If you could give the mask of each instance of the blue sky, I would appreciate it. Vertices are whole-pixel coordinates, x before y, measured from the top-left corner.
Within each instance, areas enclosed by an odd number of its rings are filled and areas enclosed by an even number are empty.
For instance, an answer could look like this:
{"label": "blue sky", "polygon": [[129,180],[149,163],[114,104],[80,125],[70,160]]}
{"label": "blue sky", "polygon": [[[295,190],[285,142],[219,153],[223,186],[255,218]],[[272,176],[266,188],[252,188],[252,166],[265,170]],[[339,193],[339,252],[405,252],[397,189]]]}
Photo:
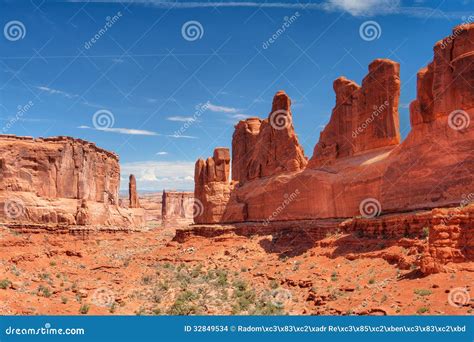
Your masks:
{"label": "blue sky", "polygon": [[[120,154],[124,189],[130,172],[136,174],[140,190],[193,189],[194,160],[211,155],[215,146],[230,146],[234,123],[248,116],[267,117],[274,93],[282,88],[292,97],[295,128],[307,156],[311,156],[321,130],[327,122],[335,101],[332,85],[333,80],[342,75],[360,84],[370,62],[376,58],[390,58],[400,63],[402,84],[400,109],[402,136],[409,131],[408,105],[415,97],[417,71],[432,59],[432,48],[435,42],[450,34],[452,27],[474,17],[474,1],[352,0],[238,2],[168,2],[151,0],[141,1],[1,1],[0,15],[3,34],[0,38],[0,133],[35,136],[67,135],[93,141],[99,146]],[[361,36],[360,26],[369,21],[375,22],[376,36]]]}

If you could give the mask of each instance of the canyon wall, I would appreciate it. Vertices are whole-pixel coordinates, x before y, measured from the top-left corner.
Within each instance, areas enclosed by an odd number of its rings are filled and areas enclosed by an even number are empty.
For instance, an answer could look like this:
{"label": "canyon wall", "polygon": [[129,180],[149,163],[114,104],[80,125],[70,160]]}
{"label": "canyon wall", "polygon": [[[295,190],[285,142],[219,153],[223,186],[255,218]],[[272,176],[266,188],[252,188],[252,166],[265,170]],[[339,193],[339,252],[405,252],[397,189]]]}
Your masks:
{"label": "canyon wall", "polygon": [[[198,161],[196,165],[196,198],[202,200],[203,212],[195,223],[217,223],[258,222],[344,218],[359,216],[371,218],[383,214],[459,206],[465,197],[474,192],[474,181],[472,171],[474,167],[474,130],[469,125],[474,112],[474,23],[454,28],[453,35],[435,44],[433,61],[418,73],[417,99],[410,106],[411,133],[400,143],[398,108],[400,91],[399,64],[382,58],[372,62],[361,86],[343,77],[334,82],[336,101],[329,123],[322,132],[308,164],[292,127],[291,102],[286,94],[280,90],[274,97],[272,112],[282,110],[282,129],[271,123],[271,115],[266,119],[251,118],[237,123],[232,143],[232,183],[225,178],[208,182],[202,171],[212,169],[215,162],[211,159]],[[449,236],[450,232],[432,228],[434,236]],[[454,239],[454,244],[465,244],[466,239]],[[430,253],[439,254],[439,249],[432,249]],[[438,241],[431,246],[438,246],[443,243]]]}
{"label": "canyon wall", "polygon": [[99,148],[93,144],[82,140],[67,137],[37,138],[9,136],[1,135],[0,140],[0,208],[0,222],[51,224],[82,225],[140,225],[143,221],[143,213],[139,210],[120,208],[118,204],[118,192],[120,177],[120,169],[117,155]]}

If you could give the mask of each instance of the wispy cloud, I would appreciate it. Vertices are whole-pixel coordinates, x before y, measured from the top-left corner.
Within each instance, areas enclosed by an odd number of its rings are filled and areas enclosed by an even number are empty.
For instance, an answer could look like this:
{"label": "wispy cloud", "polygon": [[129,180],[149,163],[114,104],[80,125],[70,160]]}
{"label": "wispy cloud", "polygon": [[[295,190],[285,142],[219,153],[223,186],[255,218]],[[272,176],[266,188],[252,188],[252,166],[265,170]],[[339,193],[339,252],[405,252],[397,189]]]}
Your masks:
{"label": "wispy cloud", "polygon": [[77,98],[79,95],[69,93],[61,90],[55,89],[49,87],[43,86],[37,86],[36,88],[49,94],[54,95],[60,95],[69,99]]}
{"label": "wispy cloud", "polygon": [[162,151],[158,152],[157,151],[156,155],[168,155],[168,152]]}
{"label": "wispy cloud", "polygon": [[144,162],[123,163],[121,166],[122,179],[121,184],[122,189],[128,189],[128,175],[133,173],[136,177],[138,190],[154,190],[159,191],[165,189],[188,190],[192,190],[194,186],[194,162],[182,161],[174,161],[170,162],[160,161],[142,161]]}
{"label": "wispy cloud", "polygon": [[88,129],[106,132],[116,133],[130,135],[139,135],[152,136],[156,136],[161,135],[157,133],[152,131],[136,129],[124,128],[113,128],[115,127],[107,128],[96,128],[83,125],[78,127],[80,129]]}
{"label": "wispy cloud", "polygon": [[112,127],[108,128],[101,128],[91,127],[86,125],[82,125],[77,127],[79,129],[86,129],[104,132],[116,133],[120,134],[129,135],[154,136],[164,136],[169,138],[178,139],[198,139],[194,136],[172,134],[170,135],[161,134],[153,131],[137,129]]}
{"label": "wispy cloud", "polygon": [[231,115],[229,116],[233,119],[242,120],[244,120],[252,116],[245,114],[240,114],[240,113],[238,114]]}
{"label": "wispy cloud", "polygon": [[317,3],[313,2],[287,2],[283,1],[267,2],[245,1],[216,1],[212,2],[198,1],[182,1],[144,0],[67,0],[68,2],[107,3],[129,3],[145,5],[166,9],[183,9],[206,8],[234,8],[238,7],[249,8],[284,8],[298,10],[316,10],[328,12],[344,12],[356,16],[393,15],[403,15],[415,17],[425,17],[447,19],[458,19],[464,15],[472,14],[468,12],[445,12],[436,8],[418,6],[402,7],[400,0],[328,0]]}
{"label": "wispy cloud", "polygon": [[194,136],[184,135],[176,134],[172,134],[174,135],[167,135],[168,137],[178,139],[198,139],[198,138]]}
{"label": "wispy cloud", "polygon": [[171,121],[182,122],[191,122],[196,121],[196,119],[192,117],[178,116],[170,116],[172,117],[167,117],[167,120]]}
{"label": "wispy cloud", "polygon": [[208,103],[207,108],[208,109],[211,111],[215,112],[230,113],[237,113],[238,111],[238,109],[237,108],[221,106],[210,103]]}

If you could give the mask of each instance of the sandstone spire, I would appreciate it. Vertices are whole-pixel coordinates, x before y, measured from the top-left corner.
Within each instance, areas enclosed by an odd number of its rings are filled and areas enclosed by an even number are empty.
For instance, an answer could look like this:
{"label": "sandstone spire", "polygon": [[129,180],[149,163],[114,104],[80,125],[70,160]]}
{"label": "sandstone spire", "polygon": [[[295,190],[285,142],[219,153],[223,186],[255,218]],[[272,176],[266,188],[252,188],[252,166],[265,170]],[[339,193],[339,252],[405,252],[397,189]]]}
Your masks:
{"label": "sandstone spire", "polygon": [[129,207],[132,208],[140,208],[139,199],[138,197],[136,183],[136,179],[135,177],[132,173],[129,178]]}
{"label": "sandstone spire", "polygon": [[235,127],[232,144],[232,179],[241,183],[254,179],[273,175],[285,172],[296,171],[303,169],[308,164],[302,147],[299,143],[293,127],[291,107],[291,101],[288,95],[283,91],[278,91],[273,98],[272,109],[267,119],[251,118],[240,121]]}

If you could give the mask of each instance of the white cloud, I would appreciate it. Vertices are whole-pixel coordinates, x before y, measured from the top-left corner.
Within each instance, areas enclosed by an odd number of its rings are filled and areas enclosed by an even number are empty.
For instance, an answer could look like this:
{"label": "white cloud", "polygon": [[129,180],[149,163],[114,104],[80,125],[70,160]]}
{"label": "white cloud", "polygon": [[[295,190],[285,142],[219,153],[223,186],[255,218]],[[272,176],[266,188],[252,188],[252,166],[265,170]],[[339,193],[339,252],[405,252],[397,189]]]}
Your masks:
{"label": "white cloud", "polygon": [[398,9],[400,5],[400,0],[363,0],[365,1],[357,0],[328,0],[326,4],[328,10],[341,10],[349,13],[354,16],[361,16],[388,13],[392,13]]}
{"label": "white cloud", "polygon": [[178,139],[198,139],[197,137],[193,136],[177,134],[172,134],[174,135],[167,135],[167,137]]}
{"label": "white cloud", "polygon": [[123,134],[130,135],[138,135],[153,136],[157,136],[161,135],[157,133],[152,131],[136,129],[124,128],[96,128],[83,125],[76,128],[83,129],[88,129],[107,132]]}
{"label": "white cloud", "polygon": [[54,95],[60,95],[69,99],[75,98],[79,96],[80,95],[73,94],[60,90],[51,88],[44,86],[37,86],[36,88],[49,94]]}
{"label": "white cloud", "polygon": [[[327,0],[324,2],[288,2],[278,1],[272,2],[240,1],[215,1],[211,2],[199,1],[174,1],[152,0],[68,0],[69,2],[126,3],[149,5],[159,8],[170,9],[216,8],[222,8],[226,7],[231,8],[241,7],[246,8],[283,8],[297,10],[316,10],[330,12],[347,12],[354,16],[365,16],[395,14],[421,18],[428,16],[432,18],[451,19],[458,19],[473,14],[469,12],[445,12],[435,8],[418,6],[404,7],[400,7],[400,0]],[[419,4],[420,0],[414,3]]]}
{"label": "white cloud", "polygon": [[196,119],[192,117],[176,116],[170,116],[172,117],[167,117],[167,120],[171,121],[184,122],[191,122],[196,121]]}
{"label": "white cloud", "polygon": [[157,151],[156,155],[168,155],[168,152],[162,151],[158,152]]}
{"label": "white cloud", "polygon": [[130,174],[135,174],[137,181],[137,185],[138,191],[145,190],[149,191],[152,190],[159,191],[164,189],[187,190],[192,190],[194,187],[194,162],[180,161],[164,162],[166,161],[142,161],[144,162],[123,163],[121,166],[122,181],[121,182],[121,189],[128,189],[128,178]]}
{"label": "white cloud", "polygon": [[238,109],[237,108],[221,106],[215,105],[211,103],[208,103],[207,105],[207,109],[214,112],[231,113],[237,113],[238,111]]}
{"label": "white cloud", "polygon": [[235,114],[230,116],[231,118],[240,120],[244,120],[252,116],[245,114],[238,113],[240,114]]}

